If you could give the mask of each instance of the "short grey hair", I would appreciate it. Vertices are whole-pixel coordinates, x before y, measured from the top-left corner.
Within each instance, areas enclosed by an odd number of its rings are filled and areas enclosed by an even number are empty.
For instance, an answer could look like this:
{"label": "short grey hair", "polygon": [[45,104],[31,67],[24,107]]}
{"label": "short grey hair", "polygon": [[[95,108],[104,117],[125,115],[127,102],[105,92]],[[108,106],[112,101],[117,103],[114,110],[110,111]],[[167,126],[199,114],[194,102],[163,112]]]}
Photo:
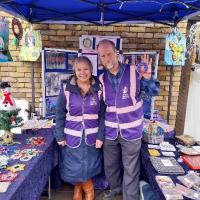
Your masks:
{"label": "short grey hair", "polygon": [[100,41],[97,46],[97,51],[99,47],[99,46],[104,44],[108,44],[112,46],[113,50],[117,51],[116,50],[116,49],[115,45],[113,41],[106,39],[104,39]]}

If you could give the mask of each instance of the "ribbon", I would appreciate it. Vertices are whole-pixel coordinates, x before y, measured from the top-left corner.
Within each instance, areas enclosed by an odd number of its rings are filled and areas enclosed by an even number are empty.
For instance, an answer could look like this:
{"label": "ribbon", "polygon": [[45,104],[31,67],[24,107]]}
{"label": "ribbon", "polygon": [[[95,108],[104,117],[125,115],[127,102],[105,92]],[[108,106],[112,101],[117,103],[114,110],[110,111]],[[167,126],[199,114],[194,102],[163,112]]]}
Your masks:
{"label": "ribbon", "polygon": [[10,105],[13,106],[13,103],[10,97],[11,93],[5,93],[3,94],[5,98],[4,99],[3,104],[6,104],[8,101]]}

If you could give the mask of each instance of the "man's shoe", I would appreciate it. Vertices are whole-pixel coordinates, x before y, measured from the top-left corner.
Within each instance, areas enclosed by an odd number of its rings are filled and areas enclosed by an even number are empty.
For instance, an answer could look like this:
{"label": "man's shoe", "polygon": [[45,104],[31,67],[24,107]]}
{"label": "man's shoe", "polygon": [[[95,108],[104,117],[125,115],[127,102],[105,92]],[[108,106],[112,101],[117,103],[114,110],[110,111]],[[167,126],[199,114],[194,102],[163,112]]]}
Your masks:
{"label": "man's shoe", "polygon": [[118,192],[110,190],[108,192],[107,190],[104,194],[103,200],[114,200],[116,196],[121,194],[121,192]]}

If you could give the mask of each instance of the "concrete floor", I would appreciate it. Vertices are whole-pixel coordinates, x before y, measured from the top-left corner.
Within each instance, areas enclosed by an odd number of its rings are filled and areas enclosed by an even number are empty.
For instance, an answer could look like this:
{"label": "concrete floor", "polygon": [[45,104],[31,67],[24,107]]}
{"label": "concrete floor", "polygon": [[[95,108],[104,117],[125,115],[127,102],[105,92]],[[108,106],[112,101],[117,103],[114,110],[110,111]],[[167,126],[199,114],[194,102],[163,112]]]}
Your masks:
{"label": "concrete floor", "polygon": [[[54,191],[56,190],[52,190],[51,193],[51,200],[71,200],[73,195],[73,186],[65,184],[61,189]],[[103,196],[103,192],[105,192],[100,190],[95,190],[95,200],[102,200]],[[48,200],[48,198],[47,193],[46,195],[42,195],[40,199],[41,200]],[[122,200],[122,196],[118,195],[120,196],[117,196],[115,200]]]}

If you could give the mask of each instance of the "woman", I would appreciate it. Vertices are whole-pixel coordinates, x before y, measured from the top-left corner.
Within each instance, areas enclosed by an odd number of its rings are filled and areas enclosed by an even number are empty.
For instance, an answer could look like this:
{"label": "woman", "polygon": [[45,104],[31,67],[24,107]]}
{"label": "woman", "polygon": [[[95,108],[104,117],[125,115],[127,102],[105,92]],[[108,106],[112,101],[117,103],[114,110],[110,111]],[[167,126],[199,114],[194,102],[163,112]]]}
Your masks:
{"label": "woman", "polygon": [[81,56],[76,59],[74,63],[74,73],[63,85],[57,101],[56,126],[55,136],[59,145],[62,147],[61,160],[60,166],[61,178],[65,181],[75,183],[73,200],[82,200],[82,191],[84,191],[86,200],[94,200],[94,193],[93,184],[91,178],[92,177],[100,173],[102,169],[102,162],[100,149],[103,143],[104,135],[103,137],[104,125],[104,113],[103,102],[101,99],[101,88],[98,79],[92,76],[92,65],[90,61],[87,57]]}

